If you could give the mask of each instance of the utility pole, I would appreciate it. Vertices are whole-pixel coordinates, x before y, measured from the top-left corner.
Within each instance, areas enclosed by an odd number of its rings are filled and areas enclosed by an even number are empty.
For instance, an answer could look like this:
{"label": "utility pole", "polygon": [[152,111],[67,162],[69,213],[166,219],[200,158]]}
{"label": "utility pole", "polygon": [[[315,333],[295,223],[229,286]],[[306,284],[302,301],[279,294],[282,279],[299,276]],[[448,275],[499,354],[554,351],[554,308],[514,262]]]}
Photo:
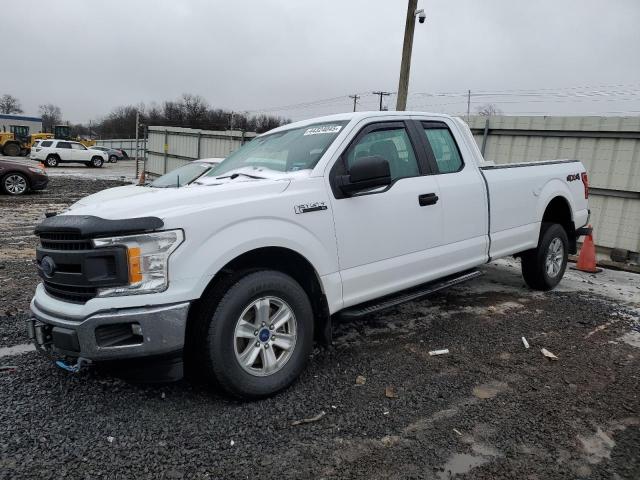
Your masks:
{"label": "utility pole", "polygon": [[136,177],[138,177],[139,171],[138,165],[139,161],[139,111],[136,111],[136,125],[135,129],[136,149]]}
{"label": "utility pole", "polygon": [[357,111],[356,110],[356,108],[357,102],[360,97],[360,95],[356,94],[352,95],[348,95],[350,96],[348,97],[353,99],[353,112]]}
{"label": "utility pole", "polygon": [[415,19],[417,4],[417,0],[408,0],[408,5],[406,19],[404,39],[400,72],[396,110],[401,111],[406,109],[411,57],[415,25]]}
{"label": "utility pole", "polygon": [[470,117],[470,108],[471,94],[471,90],[468,90],[467,107],[467,123],[469,123]]}
{"label": "utility pole", "polygon": [[375,91],[371,93],[379,96],[379,110],[382,111],[382,106],[383,96],[387,96],[391,95],[391,92],[379,91]]}

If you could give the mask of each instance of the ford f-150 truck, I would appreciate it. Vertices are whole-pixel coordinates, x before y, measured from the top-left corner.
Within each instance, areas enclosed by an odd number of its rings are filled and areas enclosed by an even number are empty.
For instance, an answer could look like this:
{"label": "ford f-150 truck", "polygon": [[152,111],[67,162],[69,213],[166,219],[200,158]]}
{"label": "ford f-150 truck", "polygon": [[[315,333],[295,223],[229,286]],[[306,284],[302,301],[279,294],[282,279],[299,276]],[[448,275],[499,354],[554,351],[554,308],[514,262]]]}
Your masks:
{"label": "ford f-150 truck", "polygon": [[238,149],[213,170],[189,186],[124,186],[86,197],[59,214],[49,216],[38,225],[37,267],[42,280],[33,298],[28,329],[38,348],[68,363],[72,357],[77,365],[126,360],[143,362],[146,368],[168,364],[166,375],[177,377],[193,369],[236,397],[253,398],[268,396],[290,385],[300,375],[316,342],[330,342],[332,320],[369,314],[477,277],[476,267],[503,256],[521,257],[523,278],[532,289],[547,290],[557,285],[565,271],[568,253],[576,251],[576,239],[588,232],[588,181],[584,166],[576,159],[497,165],[484,161],[468,127],[460,119],[438,114],[403,112],[357,112],[297,122],[270,131]]}

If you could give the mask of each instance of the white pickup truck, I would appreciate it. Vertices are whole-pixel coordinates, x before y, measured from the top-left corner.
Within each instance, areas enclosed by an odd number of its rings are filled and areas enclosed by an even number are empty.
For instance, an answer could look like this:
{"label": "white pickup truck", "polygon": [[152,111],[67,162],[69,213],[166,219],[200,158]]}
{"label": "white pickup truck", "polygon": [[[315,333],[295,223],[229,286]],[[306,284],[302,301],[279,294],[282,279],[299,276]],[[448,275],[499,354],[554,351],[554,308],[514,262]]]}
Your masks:
{"label": "white pickup truck", "polygon": [[41,281],[33,298],[28,329],[38,348],[51,354],[78,359],[73,369],[85,364],[129,359],[129,370],[140,364],[143,372],[161,369],[167,377],[180,378],[184,369],[200,372],[231,395],[246,398],[266,397],[290,385],[303,370],[315,341],[330,341],[332,320],[369,314],[477,277],[477,267],[499,257],[520,256],[524,279],[531,288],[548,291],[563,278],[569,252],[575,252],[577,238],[588,232],[588,182],[584,167],[577,159],[498,165],[484,161],[467,126],[459,119],[444,115],[413,112],[357,112],[308,120],[277,128],[244,145],[209,173],[187,187],[128,186],[107,190],[82,199],[65,212],[47,217],[35,230],[38,236],[37,263]]}

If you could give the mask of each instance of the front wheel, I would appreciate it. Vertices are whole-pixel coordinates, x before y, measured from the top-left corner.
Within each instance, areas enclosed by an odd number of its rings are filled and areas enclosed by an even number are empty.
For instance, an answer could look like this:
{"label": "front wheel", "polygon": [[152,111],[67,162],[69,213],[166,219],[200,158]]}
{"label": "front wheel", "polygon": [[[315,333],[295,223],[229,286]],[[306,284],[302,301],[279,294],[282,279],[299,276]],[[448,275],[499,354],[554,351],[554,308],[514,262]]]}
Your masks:
{"label": "front wheel", "polygon": [[522,254],[522,272],[524,280],[530,288],[544,291],[553,289],[559,283],[563,276],[566,269],[568,258],[568,238],[565,230],[560,224],[543,223],[541,229],[540,239],[537,247]]}
{"label": "front wheel", "polygon": [[210,297],[204,298],[199,321],[204,323],[206,333],[202,338],[203,358],[209,380],[221,386],[228,393],[239,398],[259,398],[272,395],[292,384],[303,371],[312,349],[313,341],[313,314],[309,299],[303,288],[292,277],[277,271],[264,270],[246,274],[231,285],[216,305],[216,299],[221,297],[212,292]]}
{"label": "front wheel", "polygon": [[11,173],[2,178],[2,190],[6,193],[10,195],[21,195],[25,194],[28,190],[29,186],[27,178],[23,174],[19,173]]}
{"label": "front wheel", "polygon": [[111,155],[109,158],[109,162],[112,163],[117,163],[117,159],[118,160],[116,155]]}
{"label": "front wheel", "polygon": [[103,166],[104,160],[100,157],[93,157],[90,163],[90,166],[96,168],[100,168]]}

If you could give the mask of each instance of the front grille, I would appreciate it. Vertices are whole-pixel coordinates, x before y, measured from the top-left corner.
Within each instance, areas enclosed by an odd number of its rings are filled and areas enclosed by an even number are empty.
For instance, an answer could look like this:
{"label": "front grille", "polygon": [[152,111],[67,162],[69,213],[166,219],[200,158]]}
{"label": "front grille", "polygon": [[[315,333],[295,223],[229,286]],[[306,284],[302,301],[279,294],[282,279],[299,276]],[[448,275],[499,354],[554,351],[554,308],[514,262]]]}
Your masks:
{"label": "front grille", "polygon": [[97,294],[97,289],[93,287],[83,287],[63,285],[53,283],[43,278],[43,282],[46,292],[52,296],[63,300],[75,303],[86,303],[89,299],[94,298]]}
{"label": "front grille", "polygon": [[88,250],[93,248],[91,241],[86,239],[80,238],[80,235],[69,233],[47,232],[48,233],[41,233],[40,238],[41,246],[47,249],[69,251]]}
{"label": "front grille", "polygon": [[92,244],[90,239],[82,238],[79,233],[51,231],[40,232],[40,244],[36,249],[36,256],[39,273],[46,291],[49,295],[64,301],[83,304],[97,296],[98,290],[102,288],[111,288],[128,284],[128,265],[126,248],[120,246],[93,248]]}
{"label": "front grille", "polygon": [[[40,241],[41,247],[48,250],[61,251],[73,251],[92,250],[93,246],[90,240],[84,239],[77,234],[72,233],[50,232],[40,233]],[[54,282],[47,278],[43,278],[43,282],[45,289],[49,295],[62,300],[75,303],[86,303],[89,299],[94,298],[97,294],[97,289],[93,287],[72,286]],[[68,273],[81,273],[81,264],[57,264],[58,271]]]}

